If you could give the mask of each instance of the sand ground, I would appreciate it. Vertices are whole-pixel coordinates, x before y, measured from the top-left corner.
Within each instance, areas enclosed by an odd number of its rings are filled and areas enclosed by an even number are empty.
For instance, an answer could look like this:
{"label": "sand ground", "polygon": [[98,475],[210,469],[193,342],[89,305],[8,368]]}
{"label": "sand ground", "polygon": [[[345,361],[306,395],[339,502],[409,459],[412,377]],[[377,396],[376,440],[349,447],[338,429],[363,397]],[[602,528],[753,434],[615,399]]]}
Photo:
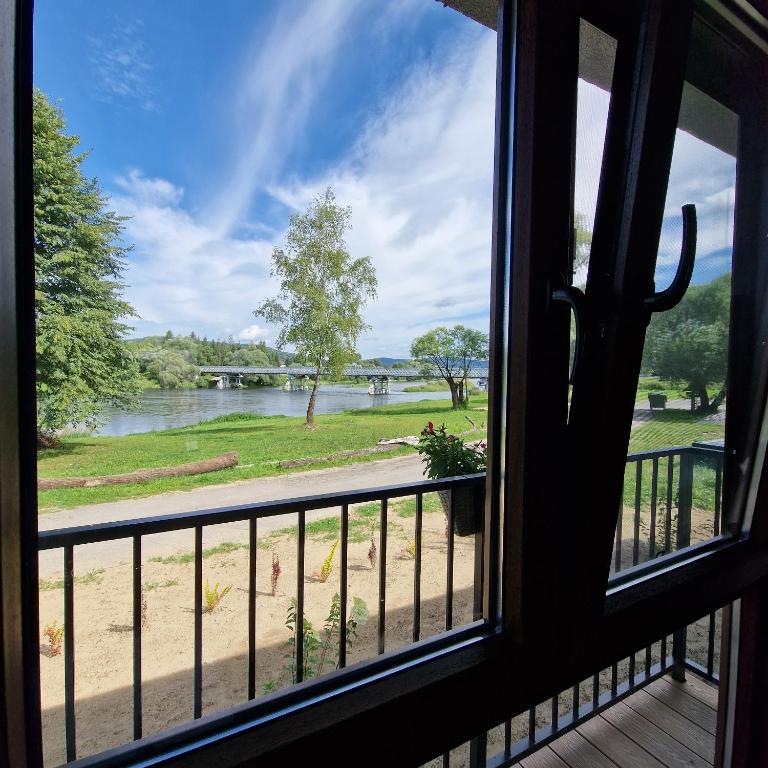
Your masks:
{"label": "sand ground", "polygon": [[[98,570],[76,569],[75,608],[77,745],[79,758],[132,740],[132,567],[127,559]],[[146,602],[146,622],[142,632],[144,734],[148,735],[192,719],[193,689],[194,565],[147,555],[142,564],[142,580]],[[232,588],[214,612],[203,615],[203,714],[210,714],[247,700],[248,549],[239,548],[204,559],[203,581]],[[296,591],[296,537],[290,532],[274,532],[259,539],[257,561],[256,630],[257,645],[256,666],[257,695],[264,695],[265,686],[280,688],[290,684],[287,612]],[[395,508],[389,510],[386,600],[386,649],[392,650],[412,642],[414,561],[409,547],[414,540],[414,520]],[[52,656],[42,629],[52,621],[63,622],[63,589],[47,588],[40,595],[41,641],[41,671],[45,765],[56,765],[64,762],[64,656]],[[445,630],[447,544],[444,515],[438,509],[424,514],[421,596],[421,637],[429,637]],[[378,567],[372,568],[368,557],[370,538],[359,533],[349,545],[349,608],[355,596],[364,600],[369,614],[348,654],[349,664],[377,655],[378,602]],[[320,635],[334,595],[339,591],[339,551],[335,555],[332,573],[324,584],[316,578],[335,538],[317,534],[308,537],[306,545],[305,605],[307,617]],[[472,621],[474,538],[455,538],[453,626]],[[690,630],[689,653],[704,662],[706,619]],[[271,594],[272,553],[278,556],[282,570],[275,596]],[[526,715],[514,719],[511,730],[513,741],[526,735],[528,723]],[[489,755],[503,747],[502,727],[489,732]],[[450,764],[460,767],[468,761],[468,746],[455,750]],[[625,538],[622,548],[624,567],[632,564],[632,541]],[[544,725],[549,715],[548,704],[537,708],[537,725]],[[633,511],[624,512],[624,531],[632,531]],[[591,695],[591,681],[586,681],[579,697],[584,703]],[[561,713],[570,709],[570,691],[561,696]],[[609,689],[610,673],[601,674],[601,690]],[[323,672],[334,668],[335,645]],[[191,533],[188,546],[174,549],[184,555],[193,549]],[[647,558],[647,543],[641,543],[640,558]],[[626,677],[627,663],[620,664],[620,677]],[[659,660],[660,646],[656,644],[652,659]],[[708,516],[697,510],[694,521]],[[638,670],[645,656],[638,654]]]}
{"label": "sand ground", "polygon": [[[75,607],[77,757],[87,756],[132,739],[132,566],[126,562],[90,571],[76,568]],[[193,698],[194,577],[192,563],[164,562],[146,558],[141,566],[146,604],[146,623],[142,633],[144,730],[145,736],[191,719]],[[203,715],[247,700],[248,549],[238,549],[205,558],[202,580],[233,588],[213,613],[203,615]],[[288,632],[284,622],[297,584],[295,535],[283,534],[260,538],[257,559],[256,632],[257,644],[256,664],[257,694],[270,682],[277,687],[290,684],[290,674],[285,672]],[[390,510],[388,517],[388,539],[386,599],[386,648],[391,651],[412,641],[414,560],[408,548],[414,539],[414,519]],[[52,656],[42,629],[51,622],[63,623],[63,589],[42,590],[40,598],[41,638],[41,670],[45,763],[50,766],[64,762],[64,655]],[[426,638],[445,629],[446,553],[445,518],[440,511],[424,514],[421,596],[421,635]],[[370,615],[348,652],[348,664],[377,654],[378,602],[378,567],[372,568],[368,556],[371,541],[367,538],[349,542],[349,605],[356,596],[364,601]],[[327,583],[316,578],[334,540],[311,536],[306,542],[305,614],[320,634],[334,596],[339,590],[339,551]],[[472,590],[474,563],[474,538],[455,538],[453,623],[456,627],[472,620]],[[271,593],[272,553],[278,555],[282,571],[275,597]],[[325,673],[336,665],[331,662],[324,667]]]}

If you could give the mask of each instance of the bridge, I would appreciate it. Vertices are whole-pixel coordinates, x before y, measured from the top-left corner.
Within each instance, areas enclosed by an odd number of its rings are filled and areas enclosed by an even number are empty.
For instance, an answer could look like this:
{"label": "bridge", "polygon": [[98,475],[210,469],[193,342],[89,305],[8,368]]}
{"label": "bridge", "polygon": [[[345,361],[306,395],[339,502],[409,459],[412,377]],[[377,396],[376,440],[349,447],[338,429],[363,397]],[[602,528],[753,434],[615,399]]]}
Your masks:
{"label": "bridge", "polygon": [[[303,390],[308,388],[309,380],[315,373],[315,368],[299,366],[284,367],[254,366],[201,366],[198,373],[212,375],[218,379],[217,386],[222,389],[234,387],[239,388],[243,386],[242,382],[243,376],[264,375],[288,376],[288,380],[283,388],[290,391],[296,389]],[[361,377],[370,381],[369,394],[387,394],[389,390],[389,379],[437,379],[442,378],[437,371],[428,375],[421,368],[407,368],[348,366],[343,369],[343,377],[348,378]],[[484,368],[472,368],[467,377],[481,383],[487,382],[489,372]]]}

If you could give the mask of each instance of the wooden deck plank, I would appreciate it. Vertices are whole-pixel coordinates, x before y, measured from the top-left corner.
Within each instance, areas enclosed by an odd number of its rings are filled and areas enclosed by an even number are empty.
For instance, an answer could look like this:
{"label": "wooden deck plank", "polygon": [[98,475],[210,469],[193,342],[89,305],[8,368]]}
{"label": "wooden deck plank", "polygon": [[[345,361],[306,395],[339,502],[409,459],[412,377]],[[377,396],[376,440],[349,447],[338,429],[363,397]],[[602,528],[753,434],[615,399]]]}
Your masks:
{"label": "wooden deck plank", "polygon": [[522,768],[570,768],[567,763],[563,762],[548,746],[535,752],[522,760],[518,765]]}
{"label": "wooden deck plank", "polygon": [[579,733],[596,746],[620,768],[665,768],[665,766],[645,750],[603,718],[599,716],[586,722],[577,729]]}
{"label": "wooden deck plank", "polygon": [[712,760],[715,748],[715,739],[713,735],[690,720],[669,707],[646,691],[641,690],[625,699],[626,704],[662,730],[672,736],[698,755],[706,760]]}
{"label": "wooden deck plank", "polygon": [[708,768],[713,764],[695,753],[622,702],[618,702],[602,713],[602,717],[613,725],[669,768]]}
{"label": "wooden deck plank", "polygon": [[665,704],[704,729],[714,735],[716,731],[716,711],[681,688],[673,686],[663,679],[659,679],[645,687],[646,691]]}
{"label": "wooden deck plank", "polygon": [[572,768],[617,768],[616,763],[609,758],[589,741],[576,731],[571,731],[550,744],[552,750],[557,754]]}
{"label": "wooden deck plank", "polygon": [[685,682],[681,683],[669,677],[662,678],[671,685],[685,691],[706,704],[716,711],[718,707],[718,688],[715,686],[699,678],[694,674],[688,672]]}

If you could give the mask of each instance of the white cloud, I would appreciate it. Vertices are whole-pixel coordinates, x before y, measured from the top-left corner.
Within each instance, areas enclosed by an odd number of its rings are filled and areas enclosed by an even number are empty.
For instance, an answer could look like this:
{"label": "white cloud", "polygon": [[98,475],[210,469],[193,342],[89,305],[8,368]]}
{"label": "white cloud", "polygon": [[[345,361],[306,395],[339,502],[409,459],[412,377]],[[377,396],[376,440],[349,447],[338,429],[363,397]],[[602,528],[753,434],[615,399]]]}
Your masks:
{"label": "white cloud", "polygon": [[224,327],[244,327],[250,312],[268,291],[271,246],[267,241],[222,238],[183,208],[183,191],[166,180],[149,178],[134,170],[115,181],[119,191],[112,196],[111,205],[120,214],[130,217],[126,223],[125,239],[134,245],[125,278],[128,287],[126,294],[141,318],[135,325],[140,334],[170,329],[176,332],[196,332],[220,336]]}
{"label": "white cloud", "polygon": [[487,331],[489,306],[495,62],[495,34],[474,27],[464,39],[455,40],[431,62],[418,67],[364,129],[348,160],[332,173],[270,189],[273,195],[291,208],[301,211],[313,196],[331,184],[339,201],[352,207],[352,228],[346,240],[353,256],[370,255],[375,265],[379,282],[378,298],[365,313],[371,328],[360,347],[364,356],[382,355],[407,356],[411,339],[436,325],[462,322]]}
{"label": "white cloud", "polygon": [[[678,130],[671,167],[657,264],[659,277],[657,288],[664,287],[670,280],[679,261],[682,233],[681,205],[694,202],[697,212],[697,253],[693,281],[706,281],[730,268],[730,251],[732,247],[736,162],[735,158],[686,132]],[[709,253],[726,251],[713,258]]]}
{"label": "white cloud", "polygon": [[243,328],[237,335],[237,339],[245,341],[256,341],[267,340],[268,333],[267,329],[257,324],[253,324],[245,328]]}
{"label": "white cloud", "polygon": [[[495,35],[469,22],[466,36],[446,41],[437,55],[413,69],[361,127],[358,140],[333,172],[267,187],[275,199],[299,211],[326,185],[333,185],[340,203],[352,205],[352,228],[346,241],[353,256],[370,255],[379,278],[378,298],[365,312],[372,329],[361,342],[362,355],[407,355],[411,338],[438,324],[461,322],[488,330],[495,68]],[[166,179],[148,178],[135,169],[116,180],[112,204],[119,213],[130,216],[125,238],[136,245],[125,281],[130,285],[127,295],[141,316],[137,334],[167,329],[221,336],[226,328],[243,328],[238,336],[275,335],[275,329],[253,325],[252,308],[278,288],[269,273],[271,251],[283,234],[270,235],[259,221],[236,222],[234,213],[222,219],[205,209],[193,213],[186,209],[183,190]],[[215,210],[245,211],[262,178],[252,172],[284,137],[276,138],[272,121],[288,126],[296,112],[275,95],[276,103],[264,107],[266,126],[255,120],[256,148],[239,159],[243,167],[232,181],[221,188]],[[273,64],[301,53],[302,48],[292,36],[274,54]],[[272,87],[249,73],[243,90],[253,93]],[[330,36],[314,50],[323,52],[340,33],[320,26],[314,36]],[[295,22],[304,32],[319,19],[309,13]],[[238,238],[225,234],[237,223]]]}
{"label": "white cloud", "polygon": [[338,49],[345,33],[351,32],[350,21],[359,5],[348,0],[318,0],[310,4],[285,4],[265,40],[263,28],[254,39],[233,97],[230,121],[233,126],[232,144],[237,150],[226,173],[226,181],[213,204],[210,225],[222,234],[245,223],[242,219],[256,190],[274,179],[283,162],[305,131],[312,106],[320,96],[335,65]]}
{"label": "white cloud", "polygon": [[147,111],[154,111],[157,107],[154,88],[151,82],[152,67],[147,49],[141,37],[143,22],[139,19],[126,20],[115,17],[109,31],[98,37],[88,37],[91,47],[90,60],[96,75],[96,94],[99,99],[108,103],[129,102]]}

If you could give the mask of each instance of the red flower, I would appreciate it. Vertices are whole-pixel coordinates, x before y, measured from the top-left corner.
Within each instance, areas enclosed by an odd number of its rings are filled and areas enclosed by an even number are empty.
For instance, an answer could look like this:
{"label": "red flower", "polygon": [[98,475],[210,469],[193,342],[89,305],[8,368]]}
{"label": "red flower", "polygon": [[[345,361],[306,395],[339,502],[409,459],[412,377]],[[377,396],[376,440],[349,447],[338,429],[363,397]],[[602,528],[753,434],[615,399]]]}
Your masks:
{"label": "red flower", "polygon": [[434,434],[434,429],[433,422],[429,421],[426,428],[425,432],[429,434]]}

